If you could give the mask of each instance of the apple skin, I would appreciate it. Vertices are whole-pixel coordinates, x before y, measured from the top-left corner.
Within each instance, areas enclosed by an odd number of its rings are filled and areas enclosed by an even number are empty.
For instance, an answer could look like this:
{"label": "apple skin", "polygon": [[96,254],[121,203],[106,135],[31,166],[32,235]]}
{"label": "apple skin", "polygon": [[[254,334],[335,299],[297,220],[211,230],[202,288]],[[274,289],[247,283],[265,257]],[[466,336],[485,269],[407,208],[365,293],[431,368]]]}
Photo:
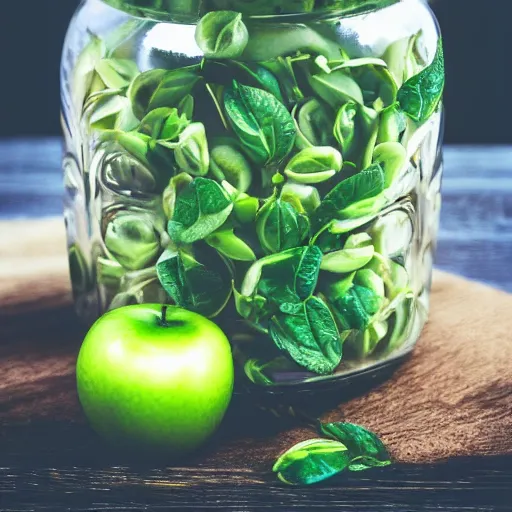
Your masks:
{"label": "apple skin", "polygon": [[95,431],[112,444],[138,450],[162,452],[179,456],[195,450],[211,436],[222,420],[232,396],[234,372],[230,343],[217,325],[200,315],[174,306],[168,306],[165,314],[167,326],[162,325],[162,304],[142,304],[122,307],[106,313],[89,330],[80,349],[76,369],[78,396],[85,413]]}

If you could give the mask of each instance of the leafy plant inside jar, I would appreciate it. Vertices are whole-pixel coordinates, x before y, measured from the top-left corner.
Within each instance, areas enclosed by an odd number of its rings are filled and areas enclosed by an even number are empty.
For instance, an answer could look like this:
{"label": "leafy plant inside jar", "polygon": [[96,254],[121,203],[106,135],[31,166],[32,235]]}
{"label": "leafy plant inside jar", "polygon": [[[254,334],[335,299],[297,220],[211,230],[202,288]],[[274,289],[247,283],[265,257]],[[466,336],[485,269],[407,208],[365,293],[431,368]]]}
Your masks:
{"label": "leafy plant inside jar", "polygon": [[[409,161],[413,136],[437,111],[443,87],[443,58],[441,42],[429,65],[423,64],[416,46],[420,34],[413,35],[407,45],[392,43],[381,56],[354,59],[341,42],[334,57],[330,50],[323,54],[314,28],[306,26],[309,36],[274,59],[256,60],[253,42],[264,28],[236,11],[217,11],[206,14],[197,25],[196,42],[205,54],[202,63],[170,70],[154,69],[140,73],[134,64],[95,39],[84,49],[76,76],[88,76],[87,88],[76,88],[76,105],[90,134],[98,143],[95,151],[107,155],[108,169],[87,169],[100,175],[102,186],[124,213],[109,218],[103,230],[104,253],[99,259],[113,307],[127,300],[146,301],[145,293],[130,293],[122,276],[152,268],[151,290],[156,275],[168,297],[179,305],[222,321],[234,312],[256,332],[265,334],[263,353],[248,342],[241,351],[247,375],[253,382],[273,384],[279,362],[283,368],[300,367],[306,379],[343,371],[344,365],[395,351],[406,340],[414,312],[414,293],[408,279],[409,240],[405,234],[414,224],[414,212],[408,213],[409,225],[394,214],[412,191],[414,170]],[[167,226],[154,232],[146,226],[146,213]],[[404,240],[402,246],[390,251],[390,239]],[[143,211],[131,207],[131,199],[136,198]]]}

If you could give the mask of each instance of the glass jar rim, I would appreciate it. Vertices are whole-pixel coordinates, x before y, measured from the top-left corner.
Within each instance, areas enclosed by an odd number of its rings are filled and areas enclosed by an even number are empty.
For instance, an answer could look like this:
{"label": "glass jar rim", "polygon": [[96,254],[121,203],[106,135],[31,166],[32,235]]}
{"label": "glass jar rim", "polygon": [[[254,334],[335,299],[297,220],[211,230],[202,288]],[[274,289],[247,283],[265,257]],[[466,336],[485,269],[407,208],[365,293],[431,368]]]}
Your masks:
{"label": "glass jar rim", "polygon": [[100,0],[112,7],[137,17],[165,21],[198,20],[208,12],[226,10],[240,12],[249,18],[255,19],[290,20],[305,16],[318,16],[333,15],[347,17],[370,13],[404,1],[405,0],[302,0],[302,2],[291,2],[295,4],[288,9],[280,5],[276,7],[270,0],[268,10],[260,5],[265,3],[264,0],[254,0],[249,2],[242,0],[153,0],[149,2],[145,0]]}

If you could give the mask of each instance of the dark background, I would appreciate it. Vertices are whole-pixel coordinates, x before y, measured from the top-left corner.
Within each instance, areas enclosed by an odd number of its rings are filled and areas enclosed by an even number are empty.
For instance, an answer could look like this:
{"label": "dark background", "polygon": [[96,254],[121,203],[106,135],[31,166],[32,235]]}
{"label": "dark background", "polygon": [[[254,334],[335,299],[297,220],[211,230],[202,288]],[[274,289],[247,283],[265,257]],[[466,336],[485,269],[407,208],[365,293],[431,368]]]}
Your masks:
{"label": "dark background", "polygon": [[[431,4],[439,20],[444,37],[447,78],[445,101],[447,114],[445,141],[449,143],[512,143],[512,0],[433,0]],[[55,135],[60,133],[59,116],[59,64],[62,44],[69,20],[79,0],[1,0],[0,40],[3,51],[0,81],[0,136]]]}

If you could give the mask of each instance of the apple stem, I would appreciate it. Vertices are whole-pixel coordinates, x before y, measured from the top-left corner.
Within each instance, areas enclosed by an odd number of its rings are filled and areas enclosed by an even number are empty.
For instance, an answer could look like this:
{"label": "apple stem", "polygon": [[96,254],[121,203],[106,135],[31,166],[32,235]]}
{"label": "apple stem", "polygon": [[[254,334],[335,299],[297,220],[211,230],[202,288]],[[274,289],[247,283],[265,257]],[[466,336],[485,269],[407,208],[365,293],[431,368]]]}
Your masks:
{"label": "apple stem", "polygon": [[168,307],[167,305],[163,305],[162,307],[161,314],[161,318],[160,322],[162,326],[167,327],[169,326],[166,319],[166,315]]}
{"label": "apple stem", "polygon": [[179,318],[176,318],[176,315],[172,315],[170,320],[167,319],[167,311],[169,307],[168,305],[162,305],[161,313],[160,317],[157,321],[160,326],[163,327],[170,328],[175,327],[179,327],[185,325],[185,321]]}

